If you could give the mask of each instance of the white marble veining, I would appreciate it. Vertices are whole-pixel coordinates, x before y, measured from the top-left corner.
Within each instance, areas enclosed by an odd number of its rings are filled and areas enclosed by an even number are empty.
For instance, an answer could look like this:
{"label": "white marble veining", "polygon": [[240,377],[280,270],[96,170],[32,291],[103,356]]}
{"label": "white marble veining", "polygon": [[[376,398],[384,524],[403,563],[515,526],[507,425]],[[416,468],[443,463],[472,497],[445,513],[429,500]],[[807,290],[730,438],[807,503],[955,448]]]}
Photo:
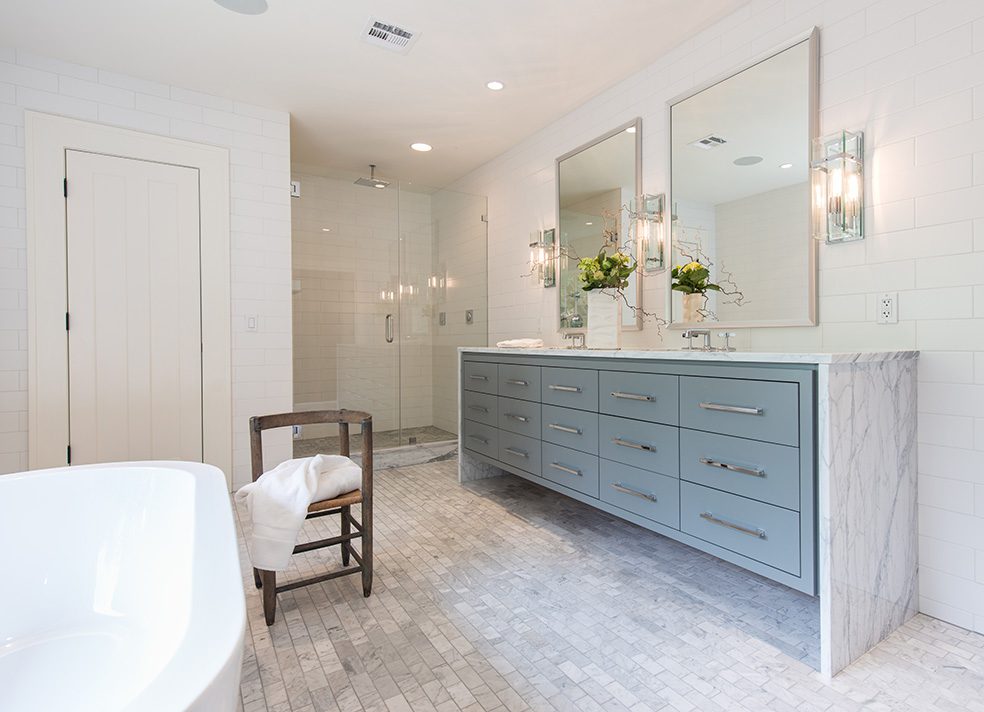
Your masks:
{"label": "white marble veining", "polygon": [[917,359],[919,351],[855,352],[761,352],[678,350],[610,350],[555,348],[520,349],[488,347],[459,347],[459,352],[497,354],[510,354],[534,356],[574,356],[579,357],[692,361],[705,361],[753,363],[834,364],[845,364]]}
{"label": "white marble veining", "polygon": [[818,429],[819,591],[821,603],[821,671],[829,676],[838,672],[886,637],[918,611],[917,560],[918,553],[916,447],[916,360],[898,360],[890,362],[824,365],[818,369]]}

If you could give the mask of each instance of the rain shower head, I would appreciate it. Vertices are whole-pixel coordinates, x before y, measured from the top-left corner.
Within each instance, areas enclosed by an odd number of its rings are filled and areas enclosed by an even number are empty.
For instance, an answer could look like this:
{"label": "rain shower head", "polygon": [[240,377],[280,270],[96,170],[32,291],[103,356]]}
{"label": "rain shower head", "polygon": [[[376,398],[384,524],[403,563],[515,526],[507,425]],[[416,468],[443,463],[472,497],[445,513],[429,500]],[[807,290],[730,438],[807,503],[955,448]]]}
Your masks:
{"label": "rain shower head", "polygon": [[370,178],[363,177],[356,180],[355,183],[357,185],[382,189],[386,188],[391,182],[381,179],[375,177],[375,164],[370,164]]}

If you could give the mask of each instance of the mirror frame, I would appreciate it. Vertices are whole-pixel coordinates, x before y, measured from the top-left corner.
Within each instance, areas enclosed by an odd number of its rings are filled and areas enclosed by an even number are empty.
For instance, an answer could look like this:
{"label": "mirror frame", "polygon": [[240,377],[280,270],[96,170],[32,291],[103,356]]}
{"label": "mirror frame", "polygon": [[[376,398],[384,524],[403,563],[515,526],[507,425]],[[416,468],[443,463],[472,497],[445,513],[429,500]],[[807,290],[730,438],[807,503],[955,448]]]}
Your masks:
{"label": "mirror frame", "polygon": [[819,28],[815,26],[808,31],[801,33],[740,65],[668,100],[666,105],[667,137],[666,151],[667,179],[666,203],[671,219],[668,238],[668,266],[665,293],[668,327],[672,329],[685,329],[694,327],[719,328],[757,328],[811,326],[818,326],[818,281],[817,266],[818,242],[812,236],[813,211],[809,197],[802,209],[810,216],[806,233],[803,237],[808,254],[808,312],[805,319],[745,321],[681,322],[673,321],[672,280],[669,275],[672,264],[675,246],[672,223],[673,201],[673,190],[672,153],[673,139],[672,110],[673,106],[741,73],[801,43],[808,41],[808,69],[809,75],[807,156],[812,155],[812,142],[819,134]]}
{"label": "mirror frame", "polygon": [[[562,246],[560,215],[560,166],[561,162],[635,126],[635,177],[634,198],[642,194],[642,117],[637,117],[562,155],[555,159],[555,217],[558,251]],[[636,277],[636,304],[640,310],[636,312],[635,323],[631,325],[622,325],[622,331],[639,331],[643,329],[642,307],[644,270],[640,259],[644,260],[640,246],[636,243],[634,253],[637,264]],[[559,327],[561,302],[560,257],[559,252],[556,278],[558,290],[557,306],[558,332],[563,334],[572,333],[584,333],[586,328]],[[625,219],[625,226],[630,222]]]}

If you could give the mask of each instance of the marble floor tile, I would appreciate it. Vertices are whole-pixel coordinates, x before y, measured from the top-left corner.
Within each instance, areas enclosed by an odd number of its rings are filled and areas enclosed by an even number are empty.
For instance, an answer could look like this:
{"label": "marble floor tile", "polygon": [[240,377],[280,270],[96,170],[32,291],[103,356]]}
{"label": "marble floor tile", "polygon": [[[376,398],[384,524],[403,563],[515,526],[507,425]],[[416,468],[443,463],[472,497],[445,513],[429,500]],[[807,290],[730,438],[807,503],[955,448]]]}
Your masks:
{"label": "marble floor tile", "polygon": [[[372,597],[363,599],[358,577],[346,577],[279,595],[276,625],[265,626],[259,593],[253,586],[244,540],[240,539],[249,626],[242,678],[241,712],[459,711],[596,710],[863,712],[984,712],[984,637],[919,614],[828,684],[816,672],[819,633],[817,600],[510,475],[458,485],[455,458],[376,470],[376,574]],[[322,550],[293,557],[286,579],[315,575],[340,564],[337,550]],[[337,521],[324,517],[306,523],[303,539],[337,534]],[[250,527],[244,510],[237,511],[242,534]]]}

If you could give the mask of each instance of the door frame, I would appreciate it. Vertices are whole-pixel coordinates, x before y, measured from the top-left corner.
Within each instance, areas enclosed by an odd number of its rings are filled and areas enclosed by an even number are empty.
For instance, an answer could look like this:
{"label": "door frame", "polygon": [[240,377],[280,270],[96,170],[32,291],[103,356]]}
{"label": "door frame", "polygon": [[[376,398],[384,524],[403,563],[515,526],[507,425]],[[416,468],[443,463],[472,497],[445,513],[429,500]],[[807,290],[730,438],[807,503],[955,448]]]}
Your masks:
{"label": "door frame", "polygon": [[30,469],[64,466],[69,438],[68,341],[65,319],[67,300],[67,221],[63,183],[66,173],[65,151],[70,149],[195,168],[199,170],[199,203],[200,216],[203,445],[204,462],[221,468],[231,485],[232,465],[232,420],[229,154],[228,149],[37,112],[25,111],[28,291],[28,445]]}

